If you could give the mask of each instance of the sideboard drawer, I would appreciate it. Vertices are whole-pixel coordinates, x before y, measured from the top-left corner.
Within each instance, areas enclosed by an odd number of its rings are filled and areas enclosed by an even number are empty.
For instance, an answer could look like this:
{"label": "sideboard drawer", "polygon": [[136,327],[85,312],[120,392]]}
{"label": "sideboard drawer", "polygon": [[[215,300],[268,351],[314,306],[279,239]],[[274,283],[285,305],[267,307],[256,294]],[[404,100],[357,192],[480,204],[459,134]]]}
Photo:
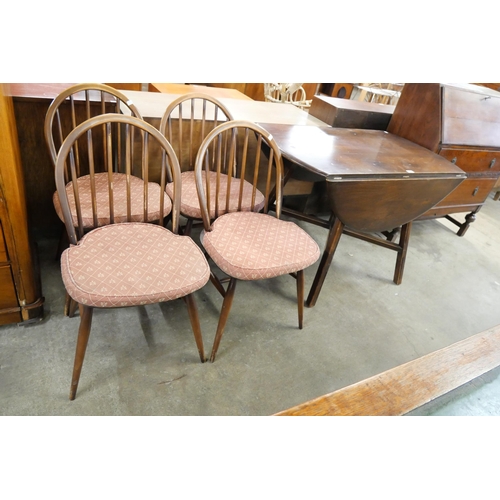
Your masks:
{"label": "sideboard drawer", "polygon": [[500,172],[500,151],[488,150],[479,150],[450,148],[442,148],[439,153],[440,155],[456,164],[458,167],[467,172]]}
{"label": "sideboard drawer", "polygon": [[449,195],[439,203],[435,207],[441,207],[455,205],[479,205],[483,204],[498,179],[496,178],[469,178],[465,180]]}

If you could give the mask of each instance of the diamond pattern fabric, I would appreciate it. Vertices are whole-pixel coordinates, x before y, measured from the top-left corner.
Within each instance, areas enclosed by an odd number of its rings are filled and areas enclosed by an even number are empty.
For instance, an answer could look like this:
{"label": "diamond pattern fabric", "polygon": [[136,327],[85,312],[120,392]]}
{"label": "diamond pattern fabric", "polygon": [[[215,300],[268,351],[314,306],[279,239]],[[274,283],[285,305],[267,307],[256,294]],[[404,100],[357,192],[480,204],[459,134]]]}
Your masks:
{"label": "diamond pattern fabric", "polygon": [[85,305],[103,308],[142,305],[171,300],[182,297],[203,287],[209,279],[210,272],[208,264],[201,250],[190,237],[176,235],[162,226],[144,223],[120,223],[95,229],[83,237],[77,245],[72,246],[64,251],[61,258],[62,279],[69,295],[77,302]]}
{"label": "diamond pattern fabric", "polygon": [[243,280],[253,280],[269,278],[298,271],[306,268],[318,260],[320,253],[317,243],[303,230],[295,223],[281,220],[266,214],[250,212],[239,212],[222,215],[212,225],[212,231],[202,232],[202,243],[210,256],[220,269],[232,277]]}
{"label": "diamond pattern fabric", "polygon": [[[102,226],[110,223],[109,195],[108,190],[108,173],[97,173],[95,177],[97,208],[98,226]],[[127,213],[126,174],[113,173],[113,198],[115,222],[127,222]],[[89,175],[81,177],[77,179],[84,228],[94,228],[92,206],[92,201]],[[144,193],[144,182],[139,177],[131,176],[131,222],[140,222],[144,220],[143,207]],[[148,182],[148,221],[154,221],[159,219],[160,211],[160,187],[157,183]],[[66,186],[74,227],[78,226],[75,200],[71,181]],[[58,193],[56,191],[53,197],[54,207],[59,217],[64,220]],[[172,205],[170,198],[164,195],[164,217],[171,213]]]}
{"label": "diamond pattern fabric", "polygon": [[[181,174],[182,182],[181,213],[186,216],[196,219],[202,219],[195,180],[195,175],[193,171],[186,171]],[[229,209],[230,213],[236,210],[238,205],[240,184],[240,179],[231,179]],[[219,207],[219,215],[226,213],[226,197],[227,175],[221,173],[220,180]],[[252,192],[253,185],[244,180],[242,200],[242,211],[251,211]],[[210,218],[215,218],[215,203],[216,181],[217,176],[216,172],[209,171],[210,189]],[[254,211],[258,213],[264,206],[264,196],[260,191],[256,190]],[[173,194],[173,184],[168,184],[166,188],[167,193],[171,198]],[[206,172],[202,172],[203,186],[206,186]]]}

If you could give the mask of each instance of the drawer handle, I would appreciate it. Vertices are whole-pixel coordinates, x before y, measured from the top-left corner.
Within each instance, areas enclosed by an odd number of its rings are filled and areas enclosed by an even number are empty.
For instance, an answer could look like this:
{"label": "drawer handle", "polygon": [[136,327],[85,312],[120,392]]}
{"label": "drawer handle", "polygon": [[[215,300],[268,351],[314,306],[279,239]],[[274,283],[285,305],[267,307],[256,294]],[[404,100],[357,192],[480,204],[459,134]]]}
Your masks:
{"label": "drawer handle", "polygon": [[489,165],[489,168],[492,168],[496,162],[496,158],[495,158],[493,159],[492,159]]}
{"label": "drawer handle", "polygon": [[451,163],[456,164],[457,159],[455,156],[451,161]]}
{"label": "drawer handle", "polygon": [[477,193],[479,189],[479,187],[476,187],[473,192],[472,195],[472,196],[476,196]]}

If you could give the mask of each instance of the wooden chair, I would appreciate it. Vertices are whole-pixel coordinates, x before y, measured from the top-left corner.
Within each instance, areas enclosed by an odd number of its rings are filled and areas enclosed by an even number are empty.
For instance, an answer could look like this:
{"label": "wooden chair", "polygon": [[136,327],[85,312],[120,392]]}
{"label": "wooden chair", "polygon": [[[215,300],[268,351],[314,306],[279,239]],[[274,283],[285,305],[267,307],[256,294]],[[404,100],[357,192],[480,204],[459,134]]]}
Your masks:
{"label": "wooden chair", "polygon": [[[216,99],[204,93],[190,93],[181,96],[173,101],[167,108],[162,118],[159,130],[168,140],[175,150],[181,166],[183,190],[181,200],[181,214],[188,220],[183,230],[184,234],[190,234],[194,222],[201,219],[201,213],[199,205],[194,176],[194,161],[198,150],[206,135],[219,124],[234,119],[225,105]],[[216,174],[211,170],[206,173],[214,183]],[[167,193],[171,195],[171,184],[167,183]]]}
{"label": "wooden chair", "polygon": [[[201,242],[210,258],[230,279],[226,290],[223,286],[223,282],[212,273],[210,278],[224,298],[210,360],[214,361],[225,327],[233,300],[237,280],[254,280],[270,278],[290,273],[297,281],[299,329],[303,327],[304,289],[304,269],[319,259],[319,248],[315,241],[295,223],[280,220],[283,168],[281,154],[276,142],[261,126],[245,121],[233,121],[217,126],[206,138],[200,148],[195,162],[195,176],[204,228],[201,234]],[[214,184],[206,181],[211,154],[215,154],[216,180]],[[276,199],[276,216],[268,214],[274,195]],[[233,176],[221,177],[220,172],[225,164]],[[243,207],[243,200],[247,189],[251,202],[249,207]],[[222,190],[229,194],[223,199],[218,195]],[[258,197],[259,192],[264,193],[262,201]]]}
{"label": "wooden chair", "polygon": [[[181,182],[180,169],[175,153],[166,139],[152,126],[137,118],[121,114],[106,114],[92,118],[77,126],[64,141],[57,156],[55,171],[56,185],[70,245],[61,255],[62,278],[67,292],[79,306],[81,319],[76,350],[70,396],[70,400],[75,398],[89,335],[94,308],[115,308],[151,304],[183,298],[187,304],[191,323],[201,362],[205,360],[201,330],[193,294],[209,280],[209,266],[201,250],[190,237],[178,235]],[[125,179],[125,218],[113,212],[121,204],[114,202],[115,194],[111,186],[115,179],[110,171],[106,177],[95,174],[96,158],[104,156],[111,160],[120,147]],[[80,148],[80,166],[87,166],[90,190],[92,217],[94,229],[88,231],[84,219],[84,195],[78,182],[76,148]],[[109,219],[106,225],[99,225],[99,207],[96,195],[98,182],[106,182],[109,193]],[[172,231],[164,227],[165,207],[171,202],[165,191],[166,179],[173,178]],[[154,150],[161,152],[159,184],[149,182],[152,167],[158,168],[156,157],[149,153]],[[141,190],[136,190],[132,181],[134,174],[142,184]]]}
{"label": "wooden chair", "polygon": [[306,100],[306,92],[301,83],[264,83],[264,98],[266,102],[283,103],[290,103],[302,109],[307,109],[311,106],[312,100]]}
{"label": "wooden chair", "polygon": [[[54,167],[58,151],[64,140],[73,129],[82,122],[92,117],[107,113],[126,113],[138,118],[142,118],[136,106],[121,92],[107,85],[96,83],[85,83],[69,87],[55,98],[50,105],[46,114],[44,126],[45,139]],[[119,170],[121,163],[119,156],[121,152],[117,147],[117,157],[113,158],[102,157],[97,159],[96,170],[95,192],[98,208],[98,217],[95,222],[92,218],[91,201],[89,188],[90,180],[88,176],[79,176],[78,180],[82,202],[82,218],[86,230],[109,223],[108,211],[109,197],[107,186],[107,180],[108,172],[113,172],[113,187],[116,200],[126,200],[125,191],[126,177]],[[54,208],[60,219],[64,222],[59,196],[56,190],[53,197]],[[122,202],[122,210],[117,204],[114,208],[115,216],[122,219],[127,218]],[[65,308],[65,315],[72,316],[74,311],[74,306],[67,297]],[[65,238],[65,232],[63,230],[57,253],[58,258],[66,245]],[[141,180],[131,176],[130,180],[135,189],[141,189],[142,184]],[[76,150],[75,163],[78,172],[80,172],[80,159],[78,150]],[[166,216],[170,212],[171,204],[167,202],[165,206]],[[87,199],[83,195],[84,191],[88,194]],[[116,140],[120,142],[121,138],[117,136]]]}

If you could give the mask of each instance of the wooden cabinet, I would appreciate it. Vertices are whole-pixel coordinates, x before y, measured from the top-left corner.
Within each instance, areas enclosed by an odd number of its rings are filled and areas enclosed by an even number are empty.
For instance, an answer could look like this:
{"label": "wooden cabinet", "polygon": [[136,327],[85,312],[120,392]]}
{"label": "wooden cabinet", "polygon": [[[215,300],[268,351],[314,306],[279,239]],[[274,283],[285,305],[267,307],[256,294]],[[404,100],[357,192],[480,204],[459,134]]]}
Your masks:
{"label": "wooden cabinet", "polygon": [[0,84],[0,325],[31,321],[43,317],[43,300],[35,256],[30,242],[25,198],[23,177],[12,102],[11,98],[6,96]]}
{"label": "wooden cabinet", "polygon": [[386,130],[396,106],[337,98],[325,96],[315,95],[312,100],[311,106],[308,113],[332,127]]}
{"label": "wooden cabinet", "polygon": [[[417,143],[437,153],[454,163],[467,173],[467,178],[459,187],[437,205],[423,215],[421,219],[440,217],[445,217],[457,225],[459,229],[457,234],[463,236],[474,219],[500,176],[500,92],[485,87],[468,84],[448,84],[431,83],[427,84],[405,84],[400,98],[388,127],[388,131]],[[459,221],[450,214],[467,213],[464,223]]]}

